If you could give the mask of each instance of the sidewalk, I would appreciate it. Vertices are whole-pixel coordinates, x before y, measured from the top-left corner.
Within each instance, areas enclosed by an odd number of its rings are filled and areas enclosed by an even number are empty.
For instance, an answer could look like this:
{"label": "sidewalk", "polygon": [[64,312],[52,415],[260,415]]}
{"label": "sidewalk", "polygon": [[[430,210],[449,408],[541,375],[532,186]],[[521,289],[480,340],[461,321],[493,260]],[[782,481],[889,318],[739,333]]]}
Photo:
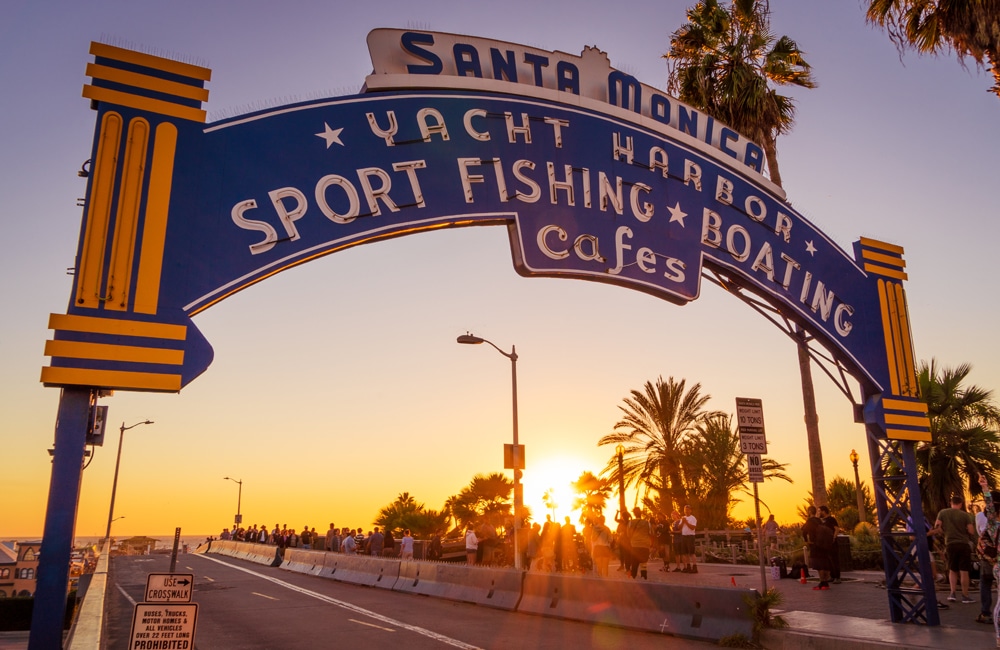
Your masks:
{"label": "sidewalk", "polygon": [[[891,623],[889,619],[889,602],[885,589],[879,585],[885,579],[881,571],[843,571],[841,584],[834,585],[827,591],[815,591],[811,588],[818,583],[815,576],[804,585],[796,579],[772,580],[767,568],[767,587],[775,587],[785,596],[784,603],[775,610],[790,624],[788,629],[765,633],[763,645],[770,650],[812,649],[817,650],[868,650],[894,648],[943,648],[968,650],[997,647],[993,626],[974,622],[980,611],[978,588],[969,590],[976,602],[972,604],[950,603],[948,609],[939,610],[941,626],[929,627],[924,625]],[[658,559],[649,563],[650,580],[675,584],[694,584],[719,587],[736,586],[761,590],[760,568],[754,566],[722,564],[700,564],[698,574],[663,573]],[[945,601],[948,587],[944,584],[944,592],[938,591],[939,600]],[[622,576],[613,568],[610,575]]]}

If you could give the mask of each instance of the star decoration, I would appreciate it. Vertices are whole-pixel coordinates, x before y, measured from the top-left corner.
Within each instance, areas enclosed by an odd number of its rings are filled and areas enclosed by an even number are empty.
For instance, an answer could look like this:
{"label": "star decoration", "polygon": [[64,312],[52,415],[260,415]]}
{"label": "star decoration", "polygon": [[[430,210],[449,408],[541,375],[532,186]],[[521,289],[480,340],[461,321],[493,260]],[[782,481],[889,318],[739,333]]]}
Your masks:
{"label": "star decoration", "polygon": [[669,223],[677,222],[680,223],[681,227],[685,227],[684,218],[689,215],[682,211],[679,205],[679,202],[677,202],[674,207],[667,206],[668,211],[670,212],[671,216]]}
{"label": "star decoration", "polygon": [[318,137],[323,138],[326,142],[326,148],[328,149],[334,142],[341,146],[345,146],[339,137],[344,128],[333,129],[324,121],[324,132],[314,134]]}
{"label": "star decoration", "polygon": [[815,256],[815,254],[817,250],[814,245],[812,240],[806,242],[806,250],[811,256]]}

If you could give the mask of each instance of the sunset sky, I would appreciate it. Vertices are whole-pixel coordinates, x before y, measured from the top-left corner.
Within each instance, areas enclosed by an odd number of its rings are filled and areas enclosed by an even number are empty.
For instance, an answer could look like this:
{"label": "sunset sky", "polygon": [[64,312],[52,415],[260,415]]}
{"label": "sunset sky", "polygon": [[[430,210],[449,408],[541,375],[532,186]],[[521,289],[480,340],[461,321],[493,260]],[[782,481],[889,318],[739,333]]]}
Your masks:
{"label": "sunset sky", "polygon": [[[792,523],[810,487],[795,345],[768,321],[708,282],[697,301],[682,308],[642,293],[596,283],[520,277],[514,271],[505,229],[494,227],[437,231],[353,248],[292,269],[231,297],[194,318],[216,353],[211,368],[179,394],[118,393],[108,400],[111,429],[84,473],[76,535],[104,534],[120,426],[155,421],[126,432],[115,509],[114,534],[217,533],[234,520],[238,487],[225,476],[241,479],[245,523],[369,527],[378,510],[404,491],[435,510],[479,473],[502,470],[502,445],[511,439],[510,362],[488,346],[458,346],[456,336],[470,331],[518,354],[520,443],[526,445],[525,500],[543,519],[542,492],[563,487],[585,470],[599,473],[614,452],[595,443],[614,426],[627,393],[662,375],[701,384],[712,408],[734,412],[736,396],[762,398],[771,457],[786,464],[795,484],[764,482],[759,494],[781,523]],[[614,66],[653,86],[666,87],[664,53],[690,2],[384,1],[375,5],[338,1],[169,2],[9,0],[0,27],[0,190],[3,230],[0,338],[1,539],[42,535],[58,390],[39,384],[49,314],[66,312],[86,184],[76,173],[91,154],[95,115],[81,94],[91,40],[133,48],[212,68],[208,121],[294,101],[356,93],[372,69],[365,38],[373,28],[388,27],[459,33],[578,54],[588,45],[604,50]],[[796,99],[797,126],[777,142],[784,187],[793,206],[846,251],[862,235],[905,247],[909,308],[917,356],[949,366],[972,363],[974,384],[1000,388],[1000,347],[996,343],[996,249],[1000,236],[997,203],[1000,100],[986,92],[991,79],[947,54],[937,58],[898,53],[884,32],[866,25],[860,2],[771,0],[773,31],[796,39],[820,87],[785,91]],[[863,427],[853,423],[851,405],[823,373],[814,367],[826,477],[852,477],[850,449],[862,454],[862,476],[870,475]],[[736,515],[752,515],[752,499],[744,497]],[[556,516],[571,514],[564,497]]]}

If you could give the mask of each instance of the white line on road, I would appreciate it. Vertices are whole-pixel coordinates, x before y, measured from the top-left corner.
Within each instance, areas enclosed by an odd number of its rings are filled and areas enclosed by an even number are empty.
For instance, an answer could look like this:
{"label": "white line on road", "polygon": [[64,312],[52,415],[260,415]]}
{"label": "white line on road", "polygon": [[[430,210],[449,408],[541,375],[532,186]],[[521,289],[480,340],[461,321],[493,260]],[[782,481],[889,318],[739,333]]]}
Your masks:
{"label": "white line on road", "polygon": [[389,632],[395,632],[394,629],[372,624],[354,619],[347,619],[352,622],[382,630]]}
{"label": "white line on road", "polygon": [[278,600],[277,598],[256,592],[251,592],[252,595],[256,595],[262,597],[273,600]]}
{"label": "white line on road", "polygon": [[423,628],[405,623],[363,608],[348,602],[336,599],[260,573],[205,555],[200,555],[201,559],[206,559],[255,576],[292,590],[381,622],[390,625],[407,630],[463,650],[483,650],[478,647]]}
{"label": "white line on road", "polygon": [[133,607],[135,607],[137,603],[125,592],[121,585],[116,585],[118,589]]}

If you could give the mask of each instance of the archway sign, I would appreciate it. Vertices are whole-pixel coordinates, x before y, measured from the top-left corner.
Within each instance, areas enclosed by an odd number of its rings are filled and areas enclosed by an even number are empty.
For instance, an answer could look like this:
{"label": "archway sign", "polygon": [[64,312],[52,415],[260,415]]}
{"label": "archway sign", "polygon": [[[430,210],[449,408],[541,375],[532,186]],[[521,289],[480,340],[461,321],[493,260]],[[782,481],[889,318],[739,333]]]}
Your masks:
{"label": "archway sign", "polygon": [[[868,430],[893,620],[938,619],[927,562],[912,563],[915,554],[926,560],[926,540],[893,536],[901,521],[922,527],[913,463],[913,442],[930,438],[925,406],[916,396],[915,367],[903,287],[905,263],[899,246],[862,238],[848,254],[786,202],[782,190],[766,179],[762,148],[712,118],[611,67],[606,54],[590,46],[577,56],[473,37],[379,28],[367,37],[374,68],[359,95],[291,104],[206,124],[208,69],[94,42],[83,92],[98,114],[73,290],[66,314],[52,314],[42,382],[64,388],[63,403],[82,390],[78,410],[92,407],[96,389],[177,392],[209,367],[213,351],[190,318],[236,292],[290,267],[360,244],[443,227],[505,225],[518,274],[574,278],[617,284],[681,304],[698,298],[703,271],[713,273],[726,288],[754,296],[813,337],[860,385],[864,396],[856,411]],[[907,480],[887,480],[880,473],[886,453],[896,455]],[[905,577],[925,586],[911,601],[898,589]],[[77,429],[65,449],[82,451],[83,433]]]}

